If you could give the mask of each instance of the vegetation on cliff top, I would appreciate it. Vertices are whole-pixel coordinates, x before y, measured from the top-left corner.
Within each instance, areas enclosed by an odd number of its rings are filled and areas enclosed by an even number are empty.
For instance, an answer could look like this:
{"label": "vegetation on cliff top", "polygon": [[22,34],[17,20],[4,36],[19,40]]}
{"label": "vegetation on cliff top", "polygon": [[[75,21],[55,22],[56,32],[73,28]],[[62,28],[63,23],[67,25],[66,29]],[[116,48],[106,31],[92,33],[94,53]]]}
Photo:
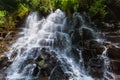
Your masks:
{"label": "vegetation on cliff top", "polygon": [[114,3],[118,5],[115,6],[120,6],[120,1],[118,0],[114,0],[116,1],[112,0],[0,0],[0,27],[7,28],[15,28],[15,26],[16,26],[18,22],[22,21],[26,15],[28,15],[29,12],[32,11],[36,10],[40,12],[40,13],[45,15],[46,14],[50,13],[51,9],[55,10],[55,9],[59,8],[64,11],[68,14],[70,14],[76,11],[79,12],[87,12],[91,16],[93,17],[97,15],[98,17],[103,18],[105,17],[107,13],[109,13],[107,9],[108,5],[112,2],[114,1]]}

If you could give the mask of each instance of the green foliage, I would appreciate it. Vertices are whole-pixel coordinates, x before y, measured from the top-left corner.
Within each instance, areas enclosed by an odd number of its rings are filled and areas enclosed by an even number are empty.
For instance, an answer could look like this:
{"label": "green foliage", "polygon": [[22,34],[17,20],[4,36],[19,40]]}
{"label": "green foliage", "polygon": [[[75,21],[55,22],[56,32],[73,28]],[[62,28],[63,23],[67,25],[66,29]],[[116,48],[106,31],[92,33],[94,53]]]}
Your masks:
{"label": "green foliage", "polygon": [[109,1],[105,3],[110,4],[112,4],[118,6],[116,7],[120,7],[120,0],[107,0]]}
{"label": "green foliage", "polygon": [[4,24],[6,22],[2,19],[0,19],[0,26]]}
{"label": "green foliage", "polygon": [[6,15],[6,11],[0,11],[0,17],[4,17]]}
{"label": "green foliage", "polygon": [[28,3],[29,3],[29,7],[32,9],[35,9],[35,11],[38,7],[40,3],[40,0],[29,0]]}
{"label": "green foliage", "polygon": [[4,24],[5,22],[6,11],[0,11],[0,26]]}
{"label": "green foliage", "polygon": [[50,10],[51,6],[51,1],[49,0],[24,0],[20,2],[26,4],[29,8],[31,10],[37,10],[43,12],[48,12]]}
{"label": "green foliage", "polygon": [[115,2],[117,6],[119,6],[120,8],[120,0],[116,0],[116,2]]}
{"label": "green foliage", "polygon": [[105,9],[106,7],[105,3],[104,5],[105,0],[94,0],[94,3],[90,6],[89,11],[92,15],[100,14],[103,18],[107,13]]}
{"label": "green foliage", "polygon": [[39,7],[38,5],[38,10],[44,12],[42,13],[49,12],[51,8],[51,4],[50,0],[40,0]]}
{"label": "green foliage", "polygon": [[18,7],[16,14],[17,12],[17,16],[19,16],[21,18],[25,16],[25,14],[26,16],[29,11],[29,7],[28,9],[27,5],[23,4],[19,4]]}
{"label": "green foliage", "polygon": [[65,11],[70,10],[75,10],[76,11],[78,9],[79,5],[79,0],[53,0],[52,3],[52,7],[55,8],[59,8]]}
{"label": "green foliage", "polygon": [[0,0],[1,9],[4,10],[9,11],[7,12],[12,12],[16,10],[19,3],[18,0]]}
{"label": "green foliage", "polygon": [[[69,9],[76,10],[77,10],[79,6],[78,2],[79,4],[78,0],[63,0],[62,3],[62,9],[65,10]],[[71,7],[71,5],[72,5],[72,6]]]}
{"label": "green foliage", "polygon": [[15,28],[15,22],[12,16],[7,16],[5,23],[6,22],[4,25],[7,29]]}
{"label": "green foliage", "polygon": [[[51,9],[55,10],[55,9],[59,8],[67,13],[69,13],[77,11],[81,12],[85,11],[86,12],[92,16],[100,15],[98,16],[103,18],[104,18],[104,17],[107,13],[106,7],[107,5],[112,3],[113,2],[118,6],[120,6],[120,0],[0,0],[0,26],[5,24],[5,26],[10,26],[8,27],[15,26],[16,24],[16,18],[18,18],[19,17],[21,21],[31,10],[35,11],[34,10],[40,11],[42,13],[49,13]],[[5,22],[6,20],[6,24]]]}

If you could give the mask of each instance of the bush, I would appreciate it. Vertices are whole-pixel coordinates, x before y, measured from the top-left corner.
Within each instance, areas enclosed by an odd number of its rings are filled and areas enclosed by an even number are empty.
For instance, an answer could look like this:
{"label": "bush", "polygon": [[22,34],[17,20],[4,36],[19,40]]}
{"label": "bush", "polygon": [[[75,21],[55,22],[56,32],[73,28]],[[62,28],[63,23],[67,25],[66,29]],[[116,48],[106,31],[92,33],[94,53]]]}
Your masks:
{"label": "bush", "polygon": [[2,26],[5,22],[6,11],[0,11],[0,26]]}
{"label": "bush", "polygon": [[93,16],[98,14],[102,17],[105,17],[106,13],[107,15],[106,9],[106,5],[104,4],[105,2],[105,0],[94,0],[93,4],[91,5],[89,9],[89,13]]}
{"label": "bush", "polygon": [[28,5],[23,4],[19,4],[18,7],[17,12],[16,10],[16,15],[20,17],[21,18],[22,18],[26,15],[27,15],[30,10],[27,6]]}

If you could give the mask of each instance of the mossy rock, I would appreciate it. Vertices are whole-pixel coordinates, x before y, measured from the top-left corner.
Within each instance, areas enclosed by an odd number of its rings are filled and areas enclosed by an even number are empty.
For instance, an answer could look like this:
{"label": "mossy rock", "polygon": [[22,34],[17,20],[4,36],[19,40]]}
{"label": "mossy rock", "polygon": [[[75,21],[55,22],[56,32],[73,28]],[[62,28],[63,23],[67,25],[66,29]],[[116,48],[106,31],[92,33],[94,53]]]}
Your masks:
{"label": "mossy rock", "polygon": [[42,60],[36,63],[38,63],[38,67],[39,65],[41,68],[45,68],[47,65],[44,60]]}

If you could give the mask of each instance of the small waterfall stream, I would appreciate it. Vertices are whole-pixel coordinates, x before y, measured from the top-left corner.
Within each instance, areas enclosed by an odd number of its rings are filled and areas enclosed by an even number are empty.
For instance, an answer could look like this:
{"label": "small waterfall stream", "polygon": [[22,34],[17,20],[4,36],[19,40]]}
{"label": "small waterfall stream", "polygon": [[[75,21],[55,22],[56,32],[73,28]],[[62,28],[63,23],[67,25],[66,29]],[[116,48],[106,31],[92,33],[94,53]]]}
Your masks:
{"label": "small waterfall stream", "polygon": [[[36,12],[31,12],[27,18],[26,20],[25,27],[21,33],[20,32],[21,37],[14,43],[6,54],[8,56],[9,60],[13,62],[8,68],[6,71],[7,75],[6,80],[36,80],[38,76],[40,73],[40,71],[39,70],[36,76],[33,76],[33,72],[37,65],[33,62],[41,55],[41,49],[43,48],[47,48],[54,51],[56,54],[58,59],[61,63],[61,66],[65,74],[69,73],[71,75],[69,79],[70,80],[96,80],[89,76],[88,76],[84,70],[84,65],[82,57],[82,51],[79,49],[77,49],[79,53],[80,57],[80,59],[78,63],[71,54],[72,54],[71,50],[72,46],[71,39],[68,33],[64,32],[64,28],[65,29],[69,27],[65,25],[66,23],[66,17],[64,13],[61,10],[57,9],[56,11],[51,13],[47,18],[39,19],[38,13]],[[92,28],[86,27],[83,23],[81,28],[79,28],[80,30],[84,28],[89,30],[94,33],[95,32],[91,29]],[[107,49],[105,46],[105,51],[103,52],[102,57],[106,59],[106,53]],[[47,79],[51,80],[50,77]],[[52,71],[51,74],[52,76]],[[83,22],[84,24],[84,21]]]}

